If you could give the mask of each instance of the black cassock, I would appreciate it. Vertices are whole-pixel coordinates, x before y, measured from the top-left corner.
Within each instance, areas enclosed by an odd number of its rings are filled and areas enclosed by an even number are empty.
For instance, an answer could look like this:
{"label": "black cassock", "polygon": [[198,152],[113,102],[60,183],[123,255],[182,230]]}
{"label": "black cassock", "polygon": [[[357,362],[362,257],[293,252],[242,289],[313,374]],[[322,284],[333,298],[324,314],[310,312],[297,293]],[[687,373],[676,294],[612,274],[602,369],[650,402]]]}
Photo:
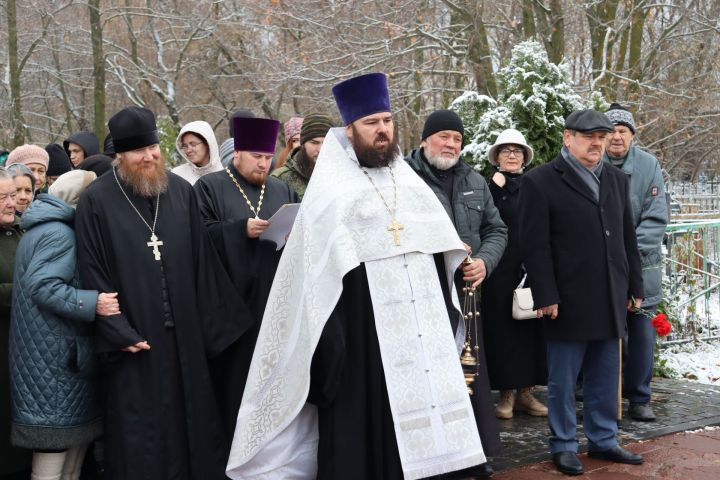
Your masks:
{"label": "black cassock", "polygon": [[[170,173],[167,192],[161,195],[155,232],[160,241],[161,260],[157,261],[148,245],[150,231],[122,194],[113,174],[109,172],[92,183],[81,199],[76,214],[78,262],[83,288],[119,293],[121,315],[96,318],[96,346],[102,360],[105,400],[106,479],[225,479],[224,433],[212,388],[207,358],[219,353],[248,327],[250,316],[226,275],[204,227],[192,188],[186,181]],[[123,184],[124,189],[135,207],[149,225],[153,224],[156,200],[134,195],[129,187]],[[135,353],[120,352],[122,348],[146,339],[152,350]]]}
{"label": "black cassock", "polygon": [[[211,362],[213,380],[221,406],[223,424],[230,438],[234,431],[245,385],[262,318],[282,250],[277,251],[275,242],[247,238],[247,219],[254,216],[241,192],[226,171],[222,170],[201,177],[194,187],[206,226],[229,275],[253,314],[253,325],[228,349]],[[268,220],[283,204],[300,202],[297,194],[285,183],[269,175],[266,179],[263,201],[259,214],[260,219]],[[258,204],[261,188],[246,181],[231,163],[229,168],[255,209]],[[229,442],[226,447],[229,452]]]}
{"label": "black cassock", "polygon": [[[326,323],[313,357],[311,369],[311,383],[308,402],[317,405],[319,415],[318,480],[346,479],[351,480],[377,479],[382,480],[400,480],[404,478],[391,411],[365,266],[361,264],[343,277],[343,291],[334,310]],[[460,314],[453,305],[445,277],[443,254],[435,254],[434,258],[446,305],[450,318],[459,318]],[[471,477],[475,472],[475,466],[467,469],[431,478],[446,480]]]}

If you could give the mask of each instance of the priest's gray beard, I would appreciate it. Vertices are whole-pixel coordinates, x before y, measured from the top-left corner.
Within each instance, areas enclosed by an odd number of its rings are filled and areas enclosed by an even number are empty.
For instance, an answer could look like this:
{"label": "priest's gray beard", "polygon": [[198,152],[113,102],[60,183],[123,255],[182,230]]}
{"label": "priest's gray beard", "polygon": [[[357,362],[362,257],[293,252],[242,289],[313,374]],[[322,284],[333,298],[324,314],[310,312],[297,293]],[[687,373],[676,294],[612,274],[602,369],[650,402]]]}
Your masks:
{"label": "priest's gray beard", "polygon": [[429,164],[438,169],[439,170],[447,170],[453,167],[457,164],[459,160],[459,156],[450,158],[445,157],[441,156],[434,156],[424,152]]}
{"label": "priest's gray beard", "polygon": [[116,164],[118,173],[123,182],[130,186],[134,194],[142,197],[151,198],[163,193],[167,190],[168,183],[168,179],[162,158],[155,162],[153,169],[142,168],[140,164],[136,165],[128,165],[120,159],[116,159],[113,163]]}
{"label": "priest's gray beard", "polygon": [[[364,141],[354,125],[351,125],[353,133],[352,144],[359,162],[363,166],[369,168],[378,168],[388,166],[398,152],[398,143],[397,138],[394,134],[392,141],[382,132],[377,135],[371,144]],[[384,141],[388,142],[384,146],[376,145],[380,141]]]}

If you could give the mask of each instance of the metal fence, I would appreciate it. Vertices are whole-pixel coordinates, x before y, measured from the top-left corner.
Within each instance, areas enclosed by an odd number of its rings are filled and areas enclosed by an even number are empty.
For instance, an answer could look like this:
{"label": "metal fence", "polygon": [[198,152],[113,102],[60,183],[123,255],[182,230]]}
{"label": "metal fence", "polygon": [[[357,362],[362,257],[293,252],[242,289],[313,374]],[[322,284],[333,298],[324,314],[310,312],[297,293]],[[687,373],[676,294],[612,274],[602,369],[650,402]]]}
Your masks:
{"label": "metal fence", "polygon": [[720,220],[677,223],[668,225],[666,232],[665,273],[663,281],[663,306],[674,325],[673,332],[664,339],[663,344],[668,345],[720,338]]}

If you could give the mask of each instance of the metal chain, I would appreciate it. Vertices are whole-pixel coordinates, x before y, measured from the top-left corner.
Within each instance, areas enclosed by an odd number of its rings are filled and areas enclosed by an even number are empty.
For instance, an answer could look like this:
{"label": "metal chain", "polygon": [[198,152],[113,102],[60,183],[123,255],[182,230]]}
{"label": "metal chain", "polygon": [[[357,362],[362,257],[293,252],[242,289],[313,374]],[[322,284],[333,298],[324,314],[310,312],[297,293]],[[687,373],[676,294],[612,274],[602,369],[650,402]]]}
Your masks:
{"label": "metal chain", "polygon": [[237,180],[228,167],[226,165],[225,169],[228,174],[240,192],[243,196],[248,206],[252,212],[255,216],[255,218],[259,218],[259,214],[262,206],[265,188],[265,184],[264,182],[261,188],[257,210],[254,208],[249,199],[242,188]]}
{"label": "metal chain", "polygon": [[113,173],[117,184],[120,190],[123,194],[130,205],[150,231],[153,236],[155,233],[155,229],[158,216],[159,208],[159,203],[160,193],[158,193],[156,201],[156,206],[152,228],[148,223],[132,202],[122,187],[120,183],[116,172],[116,168],[113,166]]}
{"label": "metal chain", "polygon": [[392,209],[390,207],[382,194],[369,174],[365,168],[359,165],[360,168],[366,176],[383,202],[388,212],[394,220],[397,207],[397,187],[392,167],[388,165],[387,169],[388,168],[390,172],[394,190],[394,205]]}

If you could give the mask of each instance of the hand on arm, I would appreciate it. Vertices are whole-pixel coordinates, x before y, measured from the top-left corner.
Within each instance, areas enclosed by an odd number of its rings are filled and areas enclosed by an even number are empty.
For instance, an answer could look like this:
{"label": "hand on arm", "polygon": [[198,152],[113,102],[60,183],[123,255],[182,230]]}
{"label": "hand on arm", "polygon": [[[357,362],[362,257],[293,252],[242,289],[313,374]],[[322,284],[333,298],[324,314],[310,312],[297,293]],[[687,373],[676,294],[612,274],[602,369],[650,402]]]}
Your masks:
{"label": "hand on arm", "polygon": [[120,314],[119,301],[118,303],[117,296],[118,295],[115,291],[114,293],[101,293],[98,295],[98,299],[96,307],[96,314],[102,316],[108,316]]}

